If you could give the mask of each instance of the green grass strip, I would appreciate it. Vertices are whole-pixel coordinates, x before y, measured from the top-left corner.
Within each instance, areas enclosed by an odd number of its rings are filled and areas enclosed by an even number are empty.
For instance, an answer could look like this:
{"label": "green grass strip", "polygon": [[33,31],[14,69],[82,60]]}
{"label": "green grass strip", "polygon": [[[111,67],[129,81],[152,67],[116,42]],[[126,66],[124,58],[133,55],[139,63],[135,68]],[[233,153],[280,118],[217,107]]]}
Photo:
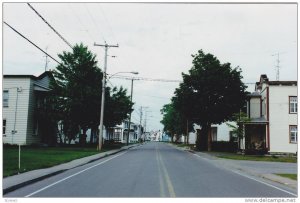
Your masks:
{"label": "green grass strip", "polygon": [[293,180],[297,180],[297,174],[275,174],[277,175],[288,178]]}

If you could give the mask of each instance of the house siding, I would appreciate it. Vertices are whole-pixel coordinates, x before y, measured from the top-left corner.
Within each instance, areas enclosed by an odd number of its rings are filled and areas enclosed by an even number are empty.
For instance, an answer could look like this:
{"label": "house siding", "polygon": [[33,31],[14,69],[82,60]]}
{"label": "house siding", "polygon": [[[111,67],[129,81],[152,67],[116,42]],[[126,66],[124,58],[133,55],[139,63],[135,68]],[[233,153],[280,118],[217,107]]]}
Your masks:
{"label": "house siding", "polygon": [[253,118],[259,118],[261,115],[261,111],[260,107],[261,99],[259,98],[252,98],[250,101],[250,117]]}
{"label": "house siding", "polygon": [[[30,78],[5,78],[3,81],[3,90],[9,90],[9,101],[8,107],[3,107],[3,119],[6,119],[6,134],[3,138],[3,143],[18,144],[22,145],[26,144],[27,129],[28,107],[30,87]],[[22,88],[22,92],[18,92],[18,99],[17,110],[16,123],[15,128],[17,132],[13,136],[12,131],[14,129],[15,117],[16,104],[17,94],[17,90],[18,86]]]}
{"label": "house siding", "polygon": [[35,82],[32,79],[30,82],[30,95],[31,95],[28,100],[28,114],[27,131],[26,144],[39,143],[40,141],[40,136],[38,135],[34,135],[34,124],[35,120],[34,116],[36,96],[35,97],[34,87],[33,87]]}
{"label": "house siding", "polygon": [[270,142],[270,152],[278,152],[297,153],[297,144],[290,143],[289,137],[289,125],[297,125],[297,114],[289,114],[289,96],[297,95],[297,86],[275,86],[269,85],[269,108]]}
{"label": "house siding", "polygon": [[42,79],[38,80],[35,81],[35,83],[44,87],[49,87],[50,79],[49,77],[43,77]]}

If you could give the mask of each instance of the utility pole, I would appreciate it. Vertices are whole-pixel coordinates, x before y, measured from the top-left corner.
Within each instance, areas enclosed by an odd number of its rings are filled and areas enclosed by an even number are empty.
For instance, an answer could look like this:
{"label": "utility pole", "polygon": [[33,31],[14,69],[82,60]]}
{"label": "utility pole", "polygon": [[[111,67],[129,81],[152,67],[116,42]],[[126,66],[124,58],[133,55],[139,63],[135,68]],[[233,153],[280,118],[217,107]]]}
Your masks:
{"label": "utility pole", "polygon": [[147,119],[147,111],[145,111],[145,115],[144,126],[144,130],[146,133],[146,129]]}
{"label": "utility pole", "polygon": [[[126,144],[127,142],[127,147],[129,143],[130,130],[131,126],[131,109],[130,109],[129,124],[128,131],[127,140]],[[134,78],[132,78],[131,81],[131,91],[130,102],[132,103],[133,88],[133,84]]]}
{"label": "utility pole", "polygon": [[140,119],[139,126],[140,124],[139,138],[142,138],[142,129],[141,128],[142,124],[142,120],[143,112],[142,111],[143,107],[141,105],[140,110]]}
{"label": "utility pole", "polygon": [[104,67],[104,69],[102,81],[102,89],[101,106],[100,117],[99,134],[99,142],[98,147],[97,147],[100,152],[102,149],[103,130],[103,119],[104,111],[105,93],[106,78],[107,62],[107,54],[108,48],[113,47],[119,47],[119,45],[108,45],[105,41],[105,44],[98,44],[94,43],[94,46],[100,46],[105,47]]}

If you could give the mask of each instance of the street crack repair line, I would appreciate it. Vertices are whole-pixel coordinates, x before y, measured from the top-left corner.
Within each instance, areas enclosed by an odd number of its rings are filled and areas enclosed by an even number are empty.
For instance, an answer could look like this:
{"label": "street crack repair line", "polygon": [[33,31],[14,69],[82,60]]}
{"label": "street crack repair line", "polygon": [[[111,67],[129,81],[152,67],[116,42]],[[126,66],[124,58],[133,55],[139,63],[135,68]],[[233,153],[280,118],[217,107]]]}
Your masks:
{"label": "street crack repair line", "polygon": [[51,187],[64,181],[80,174],[93,168],[103,164],[111,160],[124,154],[128,152],[129,151],[125,151],[125,152],[112,157],[104,161],[92,166],[78,172],[72,175],[68,176],[67,177],[60,180],[49,185],[38,190],[34,192],[29,194],[26,196],[24,197],[30,197],[34,195]]}

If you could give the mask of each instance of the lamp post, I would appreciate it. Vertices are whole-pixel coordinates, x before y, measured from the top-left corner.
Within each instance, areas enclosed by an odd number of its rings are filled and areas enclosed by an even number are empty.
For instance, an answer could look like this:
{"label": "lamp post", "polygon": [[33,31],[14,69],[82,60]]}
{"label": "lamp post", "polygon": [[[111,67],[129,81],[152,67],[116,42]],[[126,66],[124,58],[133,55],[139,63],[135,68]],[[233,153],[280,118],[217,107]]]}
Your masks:
{"label": "lamp post", "polygon": [[109,80],[111,78],[115,75],[121,73],[125,73],[138,74],[138,72],[130,71],[132,72],[118,72],[113,74],[108,78],[106,79],[106,75],[107,75],[106,71],[107,57],[105,59],[105,68],[103,81],[102,86],[102,93],[101,108],[100,117],[99,134],[99,141],[98,148],[100,152],[102,148],[103,138],[103,131],[104,109],[104,102],[105,92],[105,88],[106,80]]}
{"label": "lamp post", "polygon": [[[127,142],[126,143],[128,147],[129,141],[130,132],[131,122],[131,112],[130,110],[129,123],[128,129]],[[134,78],[132,78],[131,81],[131,95],[130,100],[132,104],[133,87],[133,84]],[[136,74],[138,74],[137,72]]]}
{"label": "lamp post", "polygon": [[[131,73],[131,74],[136,74],[137,76],[138,72],[135,71],[131,71],[131,72],[118,72],[110,75],[110,77],[109,76],[107,80],[108,80],[114,76],[121,73]],[[108,75],[109,75],[109,74]]]}

